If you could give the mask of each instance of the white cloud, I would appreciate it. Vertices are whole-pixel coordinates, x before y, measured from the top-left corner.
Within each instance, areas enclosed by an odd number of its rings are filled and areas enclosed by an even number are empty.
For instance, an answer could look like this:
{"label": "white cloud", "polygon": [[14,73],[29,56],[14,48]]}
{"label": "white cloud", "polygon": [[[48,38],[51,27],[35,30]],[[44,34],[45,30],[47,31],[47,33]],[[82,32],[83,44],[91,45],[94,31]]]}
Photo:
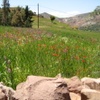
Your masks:
{"label": "white cloud", "polygon": [[69,17],[79,14],[81,13],[78,11],[66,12],[67,13],[62,12],[64,13],[55,11],[53,12],[47,12],[50,14],[56,16],[60,18]]}

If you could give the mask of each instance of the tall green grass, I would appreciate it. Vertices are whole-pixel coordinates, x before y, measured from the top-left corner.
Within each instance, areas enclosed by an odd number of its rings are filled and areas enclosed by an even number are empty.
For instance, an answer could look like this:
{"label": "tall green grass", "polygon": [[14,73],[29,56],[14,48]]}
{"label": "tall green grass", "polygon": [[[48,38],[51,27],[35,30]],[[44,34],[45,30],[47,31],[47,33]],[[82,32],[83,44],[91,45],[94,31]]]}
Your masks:
{"label": "tall green grass", "polygon": [[74,30],[67,25],[58,22],[52,23],[48,20],[42,19],[40,19],[41,23],[40,25],[41,25],[40,29],[36,29],[35,23],[34,21],[33,29],[23,28],[6,27],[0,26],[0,81],[2,81],[6,84],[15,88],[18,83],[24,81],[28,75],[32,74],[33,75],[51,76],[55,76],[59,73],[60,73],[65,77],[70,77],[76,75],[80,77],[88,76],[93,77],[100,77],[100,35],[99,33],[91,32],[85,32],[77,30]]}

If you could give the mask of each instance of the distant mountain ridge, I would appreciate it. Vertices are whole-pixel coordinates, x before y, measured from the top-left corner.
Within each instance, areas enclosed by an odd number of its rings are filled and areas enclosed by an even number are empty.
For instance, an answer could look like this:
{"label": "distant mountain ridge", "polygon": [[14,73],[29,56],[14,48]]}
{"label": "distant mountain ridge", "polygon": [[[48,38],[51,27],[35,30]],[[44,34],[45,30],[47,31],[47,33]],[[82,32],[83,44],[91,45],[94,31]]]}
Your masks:
{"label": "distant mountain ridge", "polygon": [[[50,19],[50,16],[54,16],[55,15],[52,15],[46,12],[42,13],[39,15],[45,18]],[[60,21],[60,18],[59,18],[55,16],[55,21],[56,20]]]}
{"label": "distant mountain ridge", "polygon": [[[100,6],[96,6],[98,7],[92,12],[81,14],[71,17],[67,18],[60,18],[56,17],[56,21],[57,20],[61,22],[65,23],[71,26],[72,27],[79,29],[85,30],[96,31],[100,31]],[[51,15],[47,13],[42,13],[41,15],[45,18],[50,18]]]}
{"label": "distant mountain ridge", "polygon": [[51,15],[49,13],[45,12],[43,13],[42,13],[39,15],[45,18],[49,19]]}
{"label": "distant mountain ridge", "polygon": [[100,15],[96,15],[94,16],[90,13],[86,13],[84,14],[77,15],[73,17],[67,18],[62,19],[62,23],[63,22],[70,25],[70,26],[79,28],[80,29],[84,29],[86,28],[89,29],[87,28],[92,26],[92,29],[94,25],[94,27],[97,26],[100,28],[99,25],[100,27]]}
{"label": "distant mountain ridge", "polygon": [[62,19],[62,23],[63,22],[70,25],[72,27],[79,29],[93,31],[99,31],[100,33],[100,6],[97,6],[96,9],[95,8],[93,12],[92,12],[81,14],[71,17]]}

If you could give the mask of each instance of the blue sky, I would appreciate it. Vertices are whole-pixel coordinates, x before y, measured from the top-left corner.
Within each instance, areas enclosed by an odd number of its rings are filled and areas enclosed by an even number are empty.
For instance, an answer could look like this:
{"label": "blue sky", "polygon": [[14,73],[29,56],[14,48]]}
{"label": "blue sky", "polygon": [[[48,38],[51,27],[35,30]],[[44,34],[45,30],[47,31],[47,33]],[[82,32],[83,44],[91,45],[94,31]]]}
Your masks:
{"label": "blue sky", "polygon": [[[11,7],[17,6],[21,6],[25,7],[26,5],[30,6],[28,7],[35,12],[37,12],[37,5],[39,2],[40,8],[40,13],[45,12],[47,12],[56,16],[61,17],[68,17],[78,14],[85,13],[93,11],[96,7],[96,6],[100,6],[100,0],[9,0]],[[3,0],[0,0],[0,7],[1,5]]]}

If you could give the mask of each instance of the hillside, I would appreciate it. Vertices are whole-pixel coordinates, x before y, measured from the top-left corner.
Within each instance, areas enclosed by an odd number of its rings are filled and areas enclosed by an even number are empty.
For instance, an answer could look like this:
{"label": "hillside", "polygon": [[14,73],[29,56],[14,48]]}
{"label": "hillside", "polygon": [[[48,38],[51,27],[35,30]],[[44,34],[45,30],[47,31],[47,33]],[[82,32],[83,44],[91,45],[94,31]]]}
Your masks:
{"label": "hillside", "polygon": [[61,19],[57,17],[46,12],[42,13],[39,15],[47,19],[50,19],[50,16],[54,16],[55,18],[55,20],[60,21]]}
{"label": "hillside", "polygon": [[[75,26],[79,27],[80,25],[83,26],[84,26],[86,22],[90,20],[90,19],[93,19],[93,17],[91,18],[90,13],[85,13],[87,14],[82,14],[74,16],[75,17],[64,18],[62,21],[65,23],[67,23],[71,25],[71,26]],[[87,24],[89,24],[88,22]]]}
{"label": "hillside", "polygon": [[[96,31],[100,32],[100,15],[94,15],[96,16],[92,15],[92,12],[88,13],[82,14],[67,18],[61,18],[55,17],[56,19],[54,20],[58,20],[57,21],[65,23],[69,25],[74,28],[74,27],[79,29],[84,30]],[[39,14],[42,16],[47,19],[51,19],[50,18],[51,15],[45,12],[46,13]]]}
{"label": "hillside", "polygon": [[[67,18],[60,18],[56,17],[56,19],[57,21],[65,23],[71,26],[71,27],[83,30],[96,31],[100,32],[100,6],[97,6],[95,10],[92,12],[81,14],[71,17]],[[42,13],[41,15],[45,18],[50,19],[50,17],[51,15],[47,13]]]}
{"label": "hillside", "polygon": [[70,77],[76,75],[80,77],[88,76],[93,77],[100,77],[100,67],[99,69],[100,63],[100,34],[97,32],[86,32],[71,28],[67,24],[56,21],[52,22],[51,23],[50,19],[47,19],[40,17],[39,22],[39,30],[37,27],[37,18],[38,17],[34,16],[33,28],[10,27],[4,26],[0,26],[0,73],[1,73],[0,77],[0,81],[3,81],[6,85],[11,86],[15,88],[17,84],[25,80],[28,75],[49,76],[55,76],[59,73],[60,73],[65,77]]}
{"label": "hillside", "polygon": [[[78,27],[79,29],[83,29],[87,28],[87,30],[90,26],[91,28],[92,26],[92,30],[96,30],[94,29],[93,28],[97,28],[98,30],[99,31],[100,31],[99,27],[100,29],[100,15],[96,15],[96,16],[91,15],[91,13],[85,13],[87,14],[83,14],[77,15],[73,17],[63,19],[62,22],[63,22],[70,25],[70,26],[74,27]],[[94,26],[95,27],[93,27],[93,26]]]}
{"label": "hillside", "polygon": [[92,12],[82,14],[74,16],[75,17],[66,18],[62,19],[62,23],[63,22],[70,25],[70,26],[75,27],[79,29],[87,30],[94,31],[100,31],[100,6],[97,6],[95,10]]}

